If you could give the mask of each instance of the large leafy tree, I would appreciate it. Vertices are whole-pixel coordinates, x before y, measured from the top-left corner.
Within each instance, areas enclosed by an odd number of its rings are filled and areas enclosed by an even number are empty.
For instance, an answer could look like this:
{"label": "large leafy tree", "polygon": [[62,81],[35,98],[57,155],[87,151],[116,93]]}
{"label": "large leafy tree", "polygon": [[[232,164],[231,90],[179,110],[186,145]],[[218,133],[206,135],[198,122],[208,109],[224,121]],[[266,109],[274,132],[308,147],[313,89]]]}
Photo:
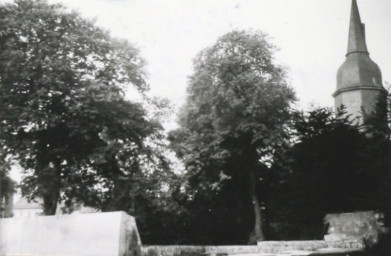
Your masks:
{"label": "large leafy tree", "polygon": [[154,182],[144,191],[137,187],[136,183],[154,175],[158,169],[164,170],[167,165],[155,142],[161,139],[161,127],[158,120],[148,116],[144,104],[126,101],[123,94],[131,86],[136,93],[144,97],[148,87],[145,81],[144,62],[139,56],[138,51],[126,41],[112,38],[109,33],[96,26],[93,22],[83,19],[78,13],[69,11],[60,5],[50,5],[45,1],[17,0],[13,3],[0,6],[0,115],[2,147],[8,155],[12,155],[24,169],[24,178],[21,185],[22,194],[30,198],[38,197],[43,198],[45,214],[54,214],[58,201],[65,200],[68,206],[77,201],[105,210],[119,209],[126,210],[134,209],[135,195],[151,193],[158,190],[159,182]]}
{"label": "large leafy tree", "polygon": [[[296,142],[279,157],[286,162],[273,166],[274,186],[272,196],[270,197],[269,210],[272,216],[270,230],[275,239],[321,239],[326,231],[323,222],[324,216],[329,213],[349,212],[364,210],[378,210],[389,212],[390,208],[390,200],[389,195],[391,182],[390,167],[391,144],[385,135],[384,120],[371,125],[367,124],[363,127],[359,127],[342,112],[336,115],[332,110],[325,108],[321,108],[303,112],[298,112],[294,115],[292,131]],[[382,117],[373,116],[371,120],[378,120]]]}
{"label": "large leafy tree", "polygon": [[[224,218],[224,213],[237,216],[239,212],[233,208],[237,207],[252,212],[248,218],[253,220],[253,231],[256,240],[264,239],[262,228],[262,213],[264,198],[262,178],[268,170],[268,163],[272,160],[274,151],[285,142],[286,136],[286,125],[290,117],[290,105],[295,99],[294,93],[285,80],[284,70],[273,62],[274,48],[268,41],[266,36],[260,32],[234,31],[223,36],[212,46],[202,51],[194,61],[194,71],[189,80],[187,101],[179,116],[180,128],[170,133],[173,148],[185,164],[188,177],[187,187],[190,201],[196,204],[200,198],[210,198],[210,203],[205,213],[210,224],[215,217],[220,223]],[[220,229],[220,237],[226,236],[226,230]],[[223,211],[217,214],[214,207],[220,207]]]}

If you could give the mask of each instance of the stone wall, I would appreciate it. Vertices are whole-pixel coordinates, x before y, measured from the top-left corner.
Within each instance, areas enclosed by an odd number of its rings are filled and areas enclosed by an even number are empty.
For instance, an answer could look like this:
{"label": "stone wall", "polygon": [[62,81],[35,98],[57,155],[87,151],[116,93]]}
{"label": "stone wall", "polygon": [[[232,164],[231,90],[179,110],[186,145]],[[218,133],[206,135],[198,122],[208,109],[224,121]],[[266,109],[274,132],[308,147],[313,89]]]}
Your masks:
{"label": "stone wall", "polygon": [[356,240],[334,241],[327,242],[322,240],[311,240],[309,241],[266,241],[260,242],[255,246],[234,245],[230,246],[160,246],[156,245],[144,246],[142,248],[142,256],[192,256],[207,255],[243,254],[280,253],[290,251],[316,251],[320,249],[331,248],[356,249],[363,249],[365,245],[361,242]]}
{"label": "stone wall", "polygon": [[30,218],[8,218],[0,220],[0,256],[4,255],[8,256],[17,255],[42,256],[46,255],[54,256],[58,255],[79,256],[139,256],[141,243],[134,218],[123,212],[109,212],[107,213],[97,213],[54,216],[45,216]]}
{"label": "stone wall", "polygon": [[376,243],[380,234],[384,233],[388,230],[385,227],[384,218],[384,214],[374,211],[363,211],[359,212],[344,213],[334,214],[329,214],[325,216],[324,222],[328,227],[328,231],[326,236],[325,234],[325,241],[337,241],[356,240],[360,240],[369,243]]}
{"label": "stone wall", "polygon": [[216,246],[205,246],[175,245],[160,246],[158,245],[152,245],[148,246],[142,246],[142,256],[181,256],[209,254],[229,254],[252,253],[258,253],[258,246],[254,245],[253,246],[249,245],[249,246],[238,245]]}
{"label": "stone wall", "polygon": [[373,211],[367,211],[365,212],[360,212],[333,214],[328,214],[325,218],[324,222],[328,227],[328,233],[325,237],[325,240],[295,241],[266,241],[258,242],[257,246],[243,246],[239,245],[235,246],[144,246],[142,249],[142,256],[193,256],[209,254],[216,254],[267,253],[280,253],[290,251],[312,251],[327,250],[332,248],[336,248],[350,250],[360,250],[364,249],[369,239],[376,240],[379,234],[386,231],[383,220],[384,214]]}
{"label": "stone wall", "polygon": [[335,241],[313,240],[306,241],[266,241],[258,242],[258,252],[263,253],[279,253],[287,251],[316,251],[322,249],[332,248],[349,249],[364,249],[364,243],[358,240]]}

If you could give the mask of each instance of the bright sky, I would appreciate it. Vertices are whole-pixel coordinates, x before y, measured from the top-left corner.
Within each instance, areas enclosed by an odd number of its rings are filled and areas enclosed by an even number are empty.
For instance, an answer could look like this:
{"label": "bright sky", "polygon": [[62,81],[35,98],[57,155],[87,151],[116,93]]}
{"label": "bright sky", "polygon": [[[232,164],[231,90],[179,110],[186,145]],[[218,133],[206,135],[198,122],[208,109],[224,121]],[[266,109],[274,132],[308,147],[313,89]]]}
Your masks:
{"label": "bright sky", "polygon": [[[192,73],[192,59],[203,49],[215,43],[218,37],[235,29],[248,29],[261,30],[269,34],[273,42],[280,50],[276,56],[279,62],[289,68],[289,79],[299,98],[299,107],[305,108],[312,104],[323,106],[333,106],[332,94],[336,85],[336,71],[345,59],[351,0],[174,0],[50,0],[50,2],[61,2],[70,8],[79,10],[84,17],[95,18],[98,25],[111,31],[113,35],[127,39],[141,49],[141,55],[148,61],[149,80],[152,94],[169,98],[175,105],[181,105],[184,99],[188,76]],[[366,26],[367,43],[371,57],[381,68],[384,81],[391,82],[391,0],[358,0],[361,17]]]}
{"label": "bright sky", "polygon": [[[280,50],[276,56],[277,61],[289,68],[289,81],[297,93],[299,108],[306,108],[312,104],[323,106],[333,106],[332,94],[336,86],[336,71],[345,59],[350,12],[351,0],[49,0],[49,2],[60,2],[71,9],[77,9],[84,17],[95,18],[98,25],[110,31],[115,36],[127,39],[141,50],[141,54],[148,62],[149,82],[152,94],[170,99],[178,107],[184,102],[188,76],[192,73],[192,59],[204,48],[214,44],[219,36],[236,29],[246,29],[261,30],[270,35],[272,41]],[[367,43],[371,57],[381,68],[384,81],[391,82],[391,0],[357,0],[362,20],[366,26]],[[0,0],[2,2],[11,0]]]}

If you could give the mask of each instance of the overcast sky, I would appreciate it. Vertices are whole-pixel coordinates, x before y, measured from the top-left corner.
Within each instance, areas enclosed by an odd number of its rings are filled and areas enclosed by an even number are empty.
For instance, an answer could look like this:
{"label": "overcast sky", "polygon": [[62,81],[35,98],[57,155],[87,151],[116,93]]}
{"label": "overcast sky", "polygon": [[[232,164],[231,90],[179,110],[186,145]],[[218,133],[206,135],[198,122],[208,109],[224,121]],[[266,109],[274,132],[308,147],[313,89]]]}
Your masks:
{"label": "overcast sky", "polygon": [[[289,69],[289,80],[299,99],[298,107],[306,108],[311,104],[322,106],[333,106],[332,94],[336,86],[336,71],[345,59],[350,12],[351,0],[49,0],[49,2],[60,2],[71,9],[77,9],[84,17],[95,18],[98,25],[111,31],[112,35],[128,40],[141,50],[141,54],[148,62],[149,82],[152,94],[168,98],[176,105],[181,105],[184,101],[188,77],[192,72],[192,59],[203,49],[214,44],[218,37],[235,29],[246,29],[261,30],[269,35],[273,43],[280,49],[275,59]],[[367,43],[371,58],[381,67],[384,81],[391,82],[391,0],[357,0],[362,21],[366,26]]]}
{"label": "overcast sky", "polygon": [[[149,81],[153,94],[171,99],[176,104],[181,104],[184,99],[188,76],[192,73],[192,60],[198,52],[215,43],[218,37],[235,29],[248,29],[261,30],[270,35],[272,41],[280,50],[276,56],[278,62],[288,67],[290,84],[295,88],[299,101],[299,107],[305,108],[312,104],[323,106],[333,106],[332,94],[336,86],[336,71],[345,59],[351,1],[346,0],[177,0],[50,0],[50,2],[61,2],[70,8],[79,10],[84,17],[95,18],[98,25],[111,31],[113,35],[127,39],[141,49],[141,55],[148,61]],[[391,82],[391,0],[358,0],[361,17],[366,26],[367,43],[371,57],[381,68],[384,81]]]}

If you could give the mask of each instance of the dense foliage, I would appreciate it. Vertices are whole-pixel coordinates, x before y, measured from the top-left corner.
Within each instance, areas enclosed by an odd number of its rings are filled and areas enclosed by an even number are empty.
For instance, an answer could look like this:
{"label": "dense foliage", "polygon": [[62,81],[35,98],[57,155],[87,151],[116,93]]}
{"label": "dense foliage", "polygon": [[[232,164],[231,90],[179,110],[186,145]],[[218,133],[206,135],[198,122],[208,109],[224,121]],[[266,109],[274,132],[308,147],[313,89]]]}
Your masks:
{"label": "dense foliage", "polygon": [[263,189],[267,186],[261,181],[268,169],[268,164],[273,157],[274,151],[283,144],[286,137],[286,124],[290,119],[290,105],[295,99],[293,91],[286,83],[284,70],[273,62],[273,48],[264,34],[258,32],[234,31],[223,36],[212,46],[202,51],[194,61],[194,71],[189,80],[187,101],[180,113],[179,122],[180,128],[170,134],[172,148],[183,161],[187,171],[187,184],[188,201],[192,211],[197,211],[197,219],[193,227],[198,231],[202,226],[209,240],[214,238],[221,243],[233,243],[246,241],[252,228],[255,241],[264,239],[262,228]]}
{"label": "dense foliage", "polygon": [[274,191],[270,198],[270,208],[269,231],[275,238],[284,239],[309,239],[322,238],[326,230],[323,223],[324,216],[329,213],[347,212],[365,210],[378,210],[389,212],[391,204],[389,195],[391,180],[390,167],[391,146],[390,142],[384,134],[384,125],[374,126],[370,129],[357,126],[345,116],[335,116],[330,109],[316,109],[306,113],[298,112],[295,117],[294,128],[294,136],[298,141],[280,157],[289,161],[282,167],[274,167]]}
{"label": "dense foliage", "polygon": [[55,214],[57,202],[64,201],[69,209],[79,202],[105,211],[114,210],[124,210],[130,212],[137,212],[138,202],[147,200],[149,204],[155,201],[160,203],[162,195],[161,188],[166,180],[171,177],[160,143],[162,128],[158,119],[148,114],[144,103],[130,102],[124,98],[124,94],[130,87],[145,100],[148,87],[145,80],[144,61],[140,58],[137,50],[126,41],[112,38],[108,33],[82,17],[77,12],[70,12],[60,5],[51,5],[44,1],[16,0],[15,3],[0,5],[0,109],[1,135],[3,150],[21,165],[24,171],[24,178],[21,185],[22,194],[30,199],[37,197],[44,199],[44,214]]}

